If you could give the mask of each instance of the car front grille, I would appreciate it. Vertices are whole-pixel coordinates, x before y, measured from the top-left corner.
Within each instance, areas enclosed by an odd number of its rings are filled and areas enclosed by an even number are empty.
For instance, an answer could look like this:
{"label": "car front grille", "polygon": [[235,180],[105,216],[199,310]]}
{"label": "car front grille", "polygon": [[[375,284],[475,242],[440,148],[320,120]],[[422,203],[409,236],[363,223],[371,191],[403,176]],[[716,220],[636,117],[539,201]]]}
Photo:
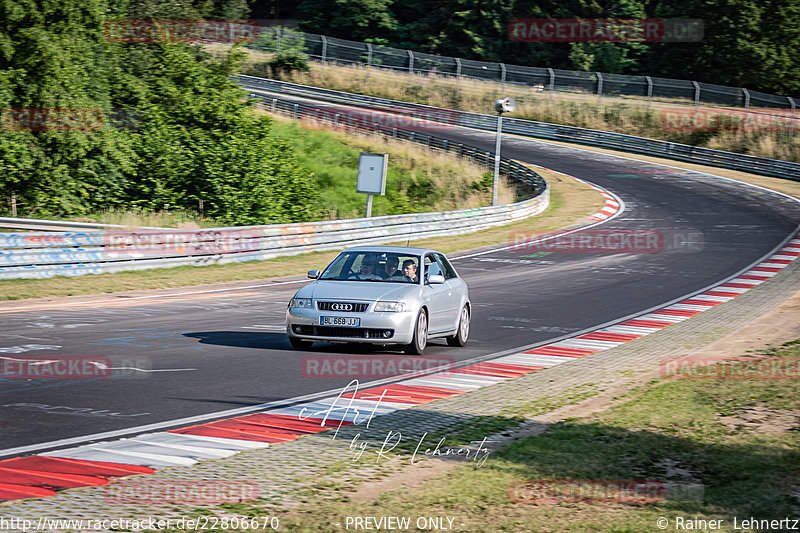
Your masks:
{"label": "car front grille", "polygon": [[318,310],[323,311],[352,312],[365,312],[369,305],[368,303],[341,302],[325,301],[318,301],[317,304]]}
{"label": "car front grille", "polygon": [[293,330],[295,334],[302,335],[328,337],[349,338],[389,339],[394,336],[394,330],[390,329],[366,328],[350,328],[323,326],[301,325],[294,325]]}

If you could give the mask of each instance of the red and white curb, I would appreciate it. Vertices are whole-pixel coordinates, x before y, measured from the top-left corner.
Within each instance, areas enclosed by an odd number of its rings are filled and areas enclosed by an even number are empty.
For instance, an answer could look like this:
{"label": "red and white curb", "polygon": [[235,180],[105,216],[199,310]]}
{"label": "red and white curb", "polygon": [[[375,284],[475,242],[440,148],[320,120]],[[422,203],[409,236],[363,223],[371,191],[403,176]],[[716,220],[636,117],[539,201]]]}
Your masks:
{"label": "red and white curb", "polygon": [[[738,296],[769,279],[800,256],[800,237],[799,233],[778,251],[740,275],[688,298],[596,330],[534,348],[463,367],[282,408],[113,441],[101,442],[0,461],[0,501],[46,497],[68,488],[107,485],[117,477],[150,474],[160,468],[191,465],[203,460],[226,457],[245,450],[267,447],[270,443],[285,442],[340,426],[363,422],[367,417],[379,416],[461,394],[548,368],[571,360],[616,347],[692,317]],[[604,220],[619,212],[621,202],[597,186],[607,199],[606,206],[594,216]]]}
{"label": "red and white curb", "polygon": [[605,199],[605,204],[599,211],[586,217],[588,219],[594,221],[604,221],[615,216],[621,212],[620,210],[622,206],[620,200],[605,189],[593,184],[574,177],[572,178],[585,184],[598,191]]}

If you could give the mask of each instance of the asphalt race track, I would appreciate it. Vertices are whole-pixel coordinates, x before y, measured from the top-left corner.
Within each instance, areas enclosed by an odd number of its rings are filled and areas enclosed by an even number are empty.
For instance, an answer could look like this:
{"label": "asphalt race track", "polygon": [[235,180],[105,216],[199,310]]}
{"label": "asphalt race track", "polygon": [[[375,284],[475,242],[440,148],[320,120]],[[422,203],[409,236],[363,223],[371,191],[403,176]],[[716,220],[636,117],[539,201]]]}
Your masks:
{"label": "asphalt race track", "polygon": [[[53,304],[52,308],[11,311],[12,305],[0,305],[0,358],[88,356],[109,357],[114,368],[132,368],[116,377],[87,380],[0,379],[0,450],[42,444],[37,451],[45,450],[51,441],[162,423],[197,415],[204,415],[340,389],[352,378],[324,379],[304,373],[304,357],[339,355],[373,359],[400,352],[356,352],[348,345],[318,344],[315,352],[293,352],[282,329],[286,302],[306,280],[296,278],[249,284],[234,290],[211,292],[198,288],[143,300],[116,296],[97,298],[101,303],[85,306]],[[474,309],[470,343],[459,350],[436,340],[425,354],[439,359],[461,361],[554,339],[669,302],[718,282],[748,267],[792,235],[800,221],[800,205],[784,196],[723,179],[531,140],[504,137],[503,155],[573,175],[610,190],[624,202],[625,211],[596,229],[653,230],[661,236],[660,245],[639,253],[536,253],[541,250],[499,250],[479,255],[463,254],[453,263],[469,284]],[[493,151],[494,134],[449,127],[433,134]]]}

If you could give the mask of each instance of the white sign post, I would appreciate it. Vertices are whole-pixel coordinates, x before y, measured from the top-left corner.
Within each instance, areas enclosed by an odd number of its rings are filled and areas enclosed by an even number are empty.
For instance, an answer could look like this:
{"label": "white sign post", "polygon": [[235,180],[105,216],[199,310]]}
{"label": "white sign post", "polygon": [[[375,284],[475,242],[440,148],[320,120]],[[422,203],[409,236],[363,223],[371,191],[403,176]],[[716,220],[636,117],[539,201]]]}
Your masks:
{"label": "white sign post", "polygon": [[388,164],[388,154],[364,153],[363,151],[360,155],[357,182],[357,192],[367,194],[366,218],[371,217],[372,205],[372,195],[385,195],[385,187]]}
{"label": "white sign post", "polygon": [[497,205],[498,185],[499,179],[500,157],[502,126],[502,116],[504,112],[513,112],[515,108],[515,100],[512,96],[496,100],[494,107],[498,114],[495,153],[495,162],[493,178],[492,201],[492,206]]}

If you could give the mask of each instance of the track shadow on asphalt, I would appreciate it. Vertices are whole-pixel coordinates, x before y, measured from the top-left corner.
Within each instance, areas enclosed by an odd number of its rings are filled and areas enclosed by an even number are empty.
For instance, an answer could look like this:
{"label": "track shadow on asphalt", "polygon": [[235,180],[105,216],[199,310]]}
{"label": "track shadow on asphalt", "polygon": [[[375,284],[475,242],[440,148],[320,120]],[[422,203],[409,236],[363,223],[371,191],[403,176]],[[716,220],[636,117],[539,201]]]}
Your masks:
{"label": "track shadow on asphalt", "polygon": [[201,344],[242,347],[262,349],[287,350],[292,349],[287,336],[285,333],[264,332],[212,331],[208,332],[198,332],[181,334],[182,336],[190,338],[198,339]]}
{"label": "track shadow on asphalt", "polygon": [[[267,332],[263,331],[253,332],[225,331],[204,332],[185,333],[182,336],[199,340],[200,344],[204,344],[274,350],[286,350],[295,351],[289,343],[288,336],[284,333]],[[310,352],[345,354],[385,353],[390,354],[399,354],[402,349],[397,346],[389,346],[383,347],[369,344],[353,343],[334,343],[316,342]],[[439,347],[432,342],[429,347],[433,349]]]}

